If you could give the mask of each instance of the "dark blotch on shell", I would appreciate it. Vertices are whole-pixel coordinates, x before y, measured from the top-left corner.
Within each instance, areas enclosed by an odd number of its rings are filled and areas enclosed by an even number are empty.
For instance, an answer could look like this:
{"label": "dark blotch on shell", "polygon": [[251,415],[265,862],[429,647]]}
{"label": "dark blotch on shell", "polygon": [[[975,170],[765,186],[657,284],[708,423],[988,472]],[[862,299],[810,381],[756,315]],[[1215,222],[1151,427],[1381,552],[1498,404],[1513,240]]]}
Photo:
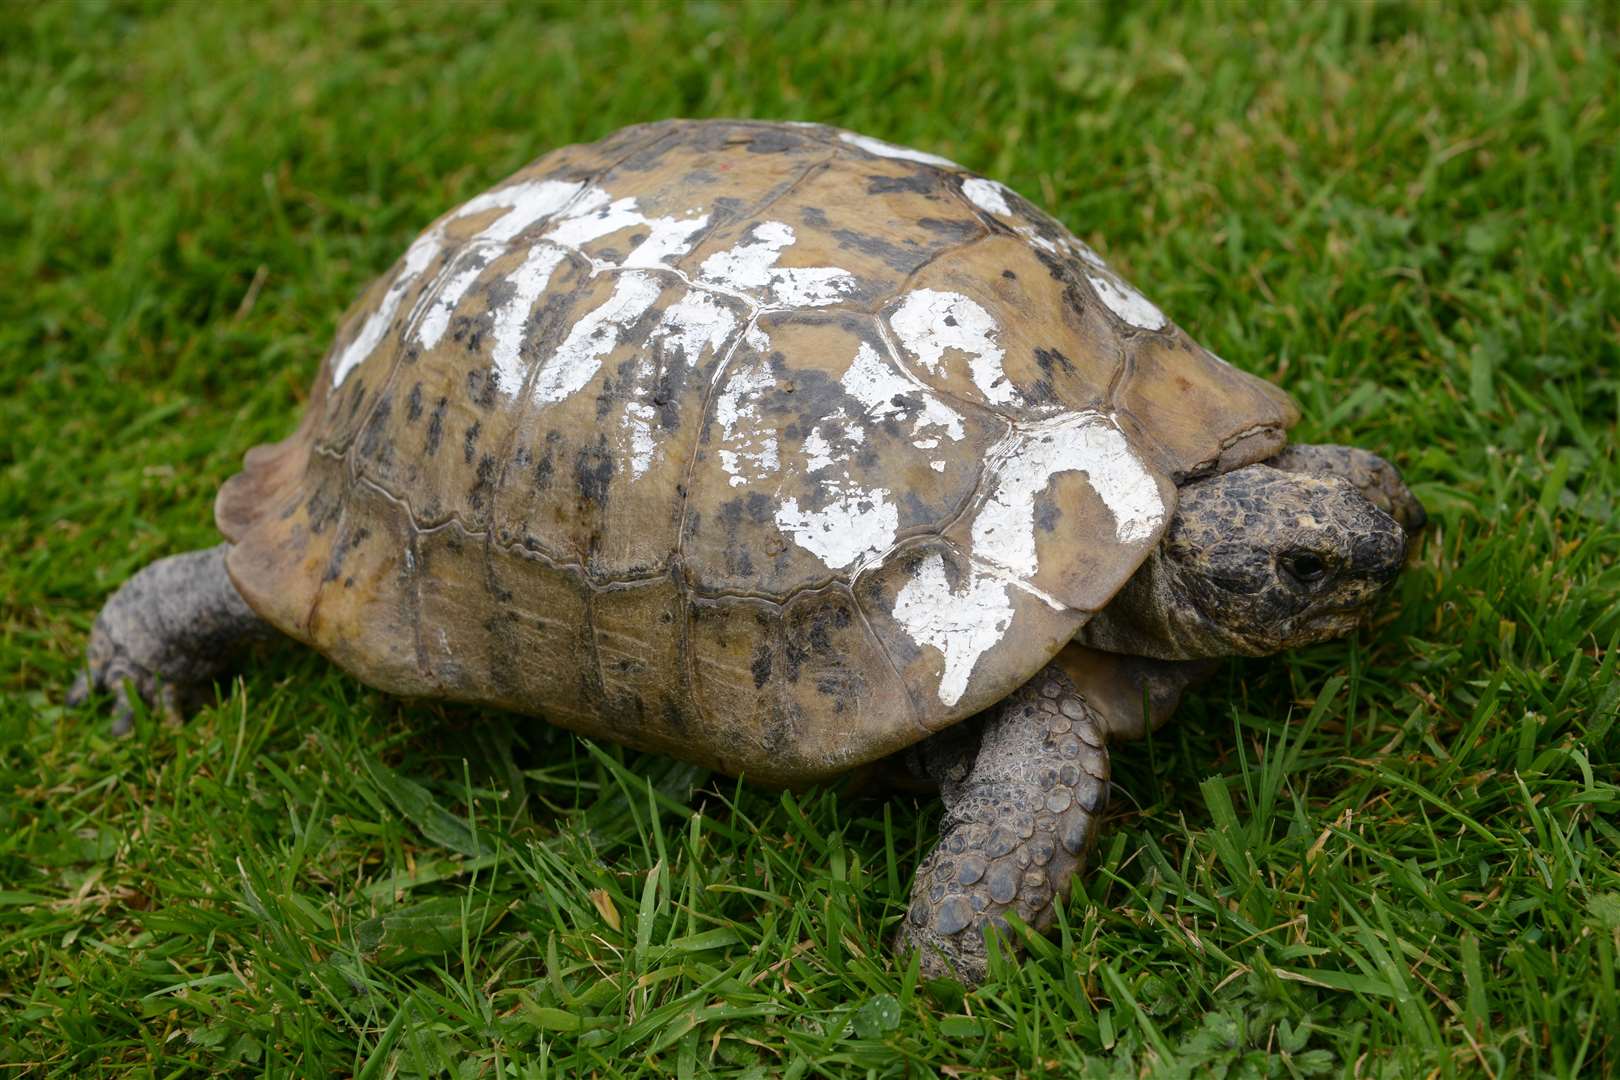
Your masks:
{"label": "dark blotch on shell", "polygon": [[773,664],[773,652],[767,643],[756,646],[751,662],[751,672],[755,688],[759,689],[763,687],[770,677]]}
{"label": "dark blotch on shell", "polygon": [[442,440],[444,419],[448,405],[448,397],[440,397],[437,402],[430,417],[426,436],[425,451],[427,456],[432,457],[437,453]]}
{"label": "dark blotch on shell", "polygon": [[940,187],[940,176],[935,170],[919,170],[912,174],[902,177],[876,175],[867,177],[866,193],[870,195],[875,195],[905,192],[926,195],[934,194]]}
{"label": "dark blotch on shell", "polygon": [[582,447],[576,459],[575,468],[575,480],[581,496],[588,503],[599,505],[606,501],[615,469],[614,456],[607,447],[605,437],[600,437],[596,446]]}

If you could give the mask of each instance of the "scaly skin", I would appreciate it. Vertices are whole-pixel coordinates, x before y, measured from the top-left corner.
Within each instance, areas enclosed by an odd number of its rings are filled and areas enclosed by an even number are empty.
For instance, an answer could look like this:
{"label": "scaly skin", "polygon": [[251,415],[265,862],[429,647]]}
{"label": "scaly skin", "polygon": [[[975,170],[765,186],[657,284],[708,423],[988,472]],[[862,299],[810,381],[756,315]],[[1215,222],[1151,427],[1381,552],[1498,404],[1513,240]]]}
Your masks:
{"label": "scaly skin", "polygon": [[[1177,511],[1164,538],[1111,601],[1078,632],[1075,642],[1107,652],[1166,660],[1189,660],[1240,655],[1262,656],[1349,634],[1393,583],[1404,562],[1409,538],[1403,527],[1361,493],[1350,480],[1331,472],[1291,472],[1263,463],[1183,484]],[[1312,560],[1316,574],[1308,581],[1292,568],[1302,557]]]}
{"label": "scaly skin", "polygon": [[1422,505],[1405,485],[1398,469],[1392,464],[1375,454],[1359,448],[1339,445],[1290,444],[1263,464],[1288,472],[1339,476],[1352,484],[1369,502],[1395,519],[1409,535],[1414,535],[1425,527],[1428,518]]}
{"label": "scaly skin", "polygon": [[113,730],[120,735],[129,729],[132,715],[129,687],[146,702],[160,704],[171,716],[186,712],[228,666],[244,644],[270,636],[270,628],[249,608],[230,581],[224,566],[229,543],[156,561],[128,580],[106,603],[94,624],[87,654],[87,667],[69,692],[68,704],[79,705],[94,691],[110,692],[115,698]]}
{"label": "scaly skin", "polygon": [[1057,665],[1050,665],[986,716],[980,731],[959,724],[917,747],[921,767],[939,783],[946,809],[939,843],[923,861],[914,880],[910,909],[898,933],[896,946],[903,956],[918,949],[922,973],[928,977],[955,977],[975,986],[987,975],[988,953],[984,933],[993,926],[1006,937],[1006,914],[1014,913],[1035,931],[1045,930],[1055,919],[1056,906],[1064,900],[1094,838],[1108,796],[1109,770],[1104,724]]}

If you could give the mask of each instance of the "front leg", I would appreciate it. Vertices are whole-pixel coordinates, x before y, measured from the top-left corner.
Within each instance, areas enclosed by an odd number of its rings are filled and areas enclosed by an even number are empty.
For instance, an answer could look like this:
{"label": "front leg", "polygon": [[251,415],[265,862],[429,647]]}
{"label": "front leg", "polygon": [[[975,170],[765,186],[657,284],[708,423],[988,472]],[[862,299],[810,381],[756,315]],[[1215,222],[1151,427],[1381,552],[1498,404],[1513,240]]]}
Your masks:
{"label": "front leg", "polygon": [[971,721],[931,738],[918,747],[923,768],[940,784],[945,809],[940,842],[921,864],[914,880],[910,909],[897,935],[900,952],[921,951],[921,970],[927,977],[956,976],[972,986],[985,978],[989,959],[983,933],[993,925],[1010,945],[1005,916],[1013,911],[1030,927],[1042,931],[1051,924],[1094,837],[1108,796],[1109,765],[1102,722],[1060,668],[1052,664],[986,715],[977,734]]}
{"label": "front leg", "polygon": [[1220,667],[1220,661],[1211,659],[1176,661],[1109,653],[1070,643],[1052,661],[1070,677],[1076,689],[1097,714],[1110,743],[1140,739],[1163,726],[1175,712],[1187,691],[1209,678]]}

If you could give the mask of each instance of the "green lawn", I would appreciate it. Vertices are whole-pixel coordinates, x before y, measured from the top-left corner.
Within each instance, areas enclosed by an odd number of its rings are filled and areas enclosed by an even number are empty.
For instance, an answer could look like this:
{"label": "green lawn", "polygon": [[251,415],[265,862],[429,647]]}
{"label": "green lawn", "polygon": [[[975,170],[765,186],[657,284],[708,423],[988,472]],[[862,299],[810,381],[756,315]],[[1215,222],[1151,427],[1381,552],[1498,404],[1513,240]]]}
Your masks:
{"label": "green lawn", "polygon": [[[0,1075],[706,1076],[1595,1076],[1620,1070],[1620,560],[1620,243],[1620,20],[1614,7],[1198,6],[1151,15],[1131,5],[542,7],[59,3],[10,5],[0,20],[0,1016]],[[132,739],[110,738],[104,717],[60,704],[101,601],[149,559],[214,543],[211,497],[247,448],[291,429],[339,313],[432,217],[552,147],[670,115],[819,119],[925,148],[1002,179],[1052,210],[1213,350],[1288,387],[1305,409],[1302,439],[1359,443],[1399,461],[1435,520],[1393,603],[1364,634],[1273,661],[1233,663],[1152,743],[1118,750],[1111,826],[1056,938],[970,996],[918,985],[886,948],[938,805],[833,788],[787,797],[510,718],[387,699],[292,647],[272,652],[183,727],[143,715]]]}

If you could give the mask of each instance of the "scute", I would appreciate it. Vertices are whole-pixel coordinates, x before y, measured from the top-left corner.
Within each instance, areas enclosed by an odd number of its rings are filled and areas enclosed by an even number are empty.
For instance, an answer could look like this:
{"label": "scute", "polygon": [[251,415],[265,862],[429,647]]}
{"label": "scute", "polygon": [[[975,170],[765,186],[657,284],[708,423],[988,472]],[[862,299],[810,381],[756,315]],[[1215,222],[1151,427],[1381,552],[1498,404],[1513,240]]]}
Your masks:
{"label": "scute", "polygon": [[555,342],[542,343],[521,394],[504,406],[515,428],[495,515],[496,543],[515,545],[582,568],[592,581],[603,585],[667,574],[675,553],[688,469],[698,442],[708,387],[723,357],[742,332],[747,310],[733,300],[693,289],[669,271],[639,270],[597,275],[561,305]]}
{"label": "scute", "polygon": [[1297,415],[1284,394],[1204,352],[1081,242],[1008,189],[929,155],[816,125],[669,121],[554,152],[437,220],[349,312],[322,366],[303,425],[289,440],[253,451],[215,503],[234,581],[259,614],[381,689],[535,712],[567,727],[768,781],[802,784],[892,752],[1003,697],[1035,673],[1123,583],[1162,535],[1180,479],[1266,457]]}
{"label": "scute", "polygon": [[1004,421],[980,408],[953,402],[895,365],[874,317],[859,312],[808,310],[762,315],[737,348],[719,379],[691,479],[681,554],[696,590],[785,597],[797,589],[848,577],[878,560],[902,537],[943,528],[970,499],[979,479],[980,463],[1004,432]]}

